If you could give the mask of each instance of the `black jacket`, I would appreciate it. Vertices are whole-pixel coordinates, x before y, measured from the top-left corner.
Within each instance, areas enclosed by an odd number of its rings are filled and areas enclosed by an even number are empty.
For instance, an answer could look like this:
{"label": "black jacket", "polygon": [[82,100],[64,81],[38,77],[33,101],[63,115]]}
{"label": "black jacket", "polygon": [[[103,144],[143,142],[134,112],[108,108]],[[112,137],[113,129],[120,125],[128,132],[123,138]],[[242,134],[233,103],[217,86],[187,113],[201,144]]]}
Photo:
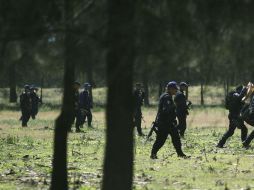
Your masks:
{"label": "black jacket", "polygon": [[239,92],[238,94],[236,91],[233,95],[232,99],[230,103],[229,111],[229,115],[230,119],[232,117],[239,117],[240,115],[241,109],[243,108],[244,104],[244,102],[242,102],[243,97],[245,96],[247,92],[247,88],[243,88],[243,89],[240,94]]}
{"label": "black jacket", "polygon": [[158,124],[167,125],[172,125],[176,120],[176,107],[173,100],[171,95],[167,93],[163,93],[160,98],[159,103],[159,105],[157,117],[157,122]]}
{"label": "black jacket", "polygon": [[187,100],[185,94],[184,96],[184,92],[180,91],[176,94],[176,95],[174,99],[176,106],[176,111],[177,115],[187,115],[188,111]]}

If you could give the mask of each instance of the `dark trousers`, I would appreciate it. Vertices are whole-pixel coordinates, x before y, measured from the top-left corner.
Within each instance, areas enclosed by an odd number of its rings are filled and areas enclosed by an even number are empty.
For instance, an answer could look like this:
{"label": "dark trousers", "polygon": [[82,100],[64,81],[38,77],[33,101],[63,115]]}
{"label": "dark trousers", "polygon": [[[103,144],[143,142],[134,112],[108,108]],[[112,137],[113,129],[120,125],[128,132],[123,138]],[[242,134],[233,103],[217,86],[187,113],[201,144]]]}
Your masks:
{"label": "dark trousers", "polygon": [[187,116],[185,115],[177,115],[178,123],[178,124],[177,128],[180,134],[180,136],[184,137],[184,134],[187,126],[186,121]]}
{"label": "dark trousers", "polygon": [[135,122],[134,123],[134,127],[138,128],[137,129],[137,131],[139,135],[143,135],[141,126],[142,120],[142,116],[138,115],[137,114],[134,118]]}
{"label": "dark trousers", "polygon": [[75,111],[75,120],[76,118],[75,126],[76,130],[80,130],[80,127],[84,124],[82,123],[84,119],[83,120],[82,114],[80,109],[76,110]]}
{"label": "dark trousers", "polygon": [[248,131],[247,127],[244,125],[244,121],[241,118],[237,117],[229,117],[229,128],[226,133],[225,133],[221,139],[218,144],[219,146],[223,146],[226,143],[227,139],[233,135],[236,128],[240,129],[241,131],[241,139],[243,143],[245,141],[247,137]]}
{"label": "dark trousers", "polygon": [[32,119],[36,119],[35,118],[38,113],[38,106],[34,106],[33,108],[32,106],[32,110],[31,113]]}
{"label": "dark trousers", "polygon": [[175,149],[178,155],[184,154],[183,153],[181,147],[181,142],[179,134],[177,128],[173,126],[159,126],[155,142],[153,145],[152,150],[152,154],[156,155],[157,153],[164,144],[166,141],[169,134],[171,137],[172,142]]}
{"label": "dark trousers", "polygon": [[90,109],[86,111],[88,112],[85,113],[84,120],[85,123],[86,119],[87,117],[88,126],[91,126],[92,120],[93,116],[92,118],[92,113]]}
{"label": "dark trousers", "polygon": [[254,131],[252,131],[246,139],[243,144],[246,146],[250,146],[249,145],[254,138]]}
{"label": "dark trousers", "polygon": [[24,127],[26,127],[28,122],[30,118],[30,111],[22,111],[22,117],[21,115],[22,125]]}

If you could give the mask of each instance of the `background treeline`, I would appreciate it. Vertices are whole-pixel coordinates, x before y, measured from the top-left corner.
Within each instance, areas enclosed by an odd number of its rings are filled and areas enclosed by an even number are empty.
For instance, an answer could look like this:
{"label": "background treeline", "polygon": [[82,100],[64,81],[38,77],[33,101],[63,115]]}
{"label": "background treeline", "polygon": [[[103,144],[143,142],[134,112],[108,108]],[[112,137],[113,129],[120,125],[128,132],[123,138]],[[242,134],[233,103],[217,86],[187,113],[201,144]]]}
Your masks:
{"label": "background treeline", "polygon": [[[134,76],[135,80],[143,83],[146,90],[150,85],[162,90],[163,85],[167,80],[187,81],[192,84],[200,85],[203,90],[208,85],[224,84],[226,90],[228,85],[233,85],[251,80],[254,76],[254,56],[254,0],[183,0],[179,1],[157,0],[148,0],[144,2],[139,0],[136,8],[137,12],[135,20],[136,34],[136,47]],[[27,83],[31,83],[46,87],[62,87],[62,82],[64,67],[64,37],[65,33],[64,22],[64,6],[62,0],[37,0],[35,4],[34,0],[0,0],[0,87],[6,87],[10,89],[11,100],[16,102],[16,87]],[[73,4],[74,10],[74,19],[70,20],[73,27],[70,31],[75,45],[73,49],[73,61],[76,65],[76,79],[83,82],[88,81],[96,87],[104,86],[106,76],[105,67],[107,48],[106,34],[108,17],[107,12],[106,0],[74,0]]]}

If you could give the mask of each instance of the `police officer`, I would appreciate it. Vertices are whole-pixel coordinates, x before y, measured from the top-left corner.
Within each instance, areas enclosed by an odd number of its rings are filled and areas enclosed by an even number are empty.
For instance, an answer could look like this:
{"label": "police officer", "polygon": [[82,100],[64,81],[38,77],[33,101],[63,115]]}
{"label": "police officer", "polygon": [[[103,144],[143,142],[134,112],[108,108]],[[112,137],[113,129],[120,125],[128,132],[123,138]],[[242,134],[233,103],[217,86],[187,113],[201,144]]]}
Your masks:
{"label": "police officer", "polygon": [[[254,114],[254,95],[252,95],[251,101],[249,107],[249,117],[250,117],[252,118],[248,118],[252,120],[252,124],[253,124]],[[243,147],[247,148],[246,149],[250,147],[250,144],[251,142],[254,138],[254,130],[253,130],[246,139],[243,143]]]}
{"label": "police officer", "polygon": [[[247,94],[244,98],[244,100],[250,97],[250,103],[245,105],[241,112],[241,116],[244,120],[247,123],[252,126],[254,126],[254,86],[250,81],[248,85],[248,90]],[[247,150],[250,146],[251,141],[254,139],[254,130],[253,130],[246,139],[243,143],[243,148],[244,146]]]}
{"label": "police officer", "polygon": [[140,136],[144,136],[144,133],[143,135],[141,125],[142,115],[141,106],[143,105],[145,93],[143,92],[141,88],[141,84],[137,82],[136,87],[133,93],[134,97],[134,127],[137,127],[138,135]]}
{"label": "police officer", "polygon": [[186,120],[188,113],[188,104],[186,96],[184,93],[185,92],[188,90],[188,84],[186,82],[182,82],[179,84],[180,88],[176,95],[174,99],[174,101],[176,105],[176,113],[178,121],[178,125],[177,128],[181,137],[184,138],[184,134],[186,129]]}
{"label": "police officer", "polygon": [[226,99],[226,107],[229,111],[228,120],[229,118],[229,128],[225,134],[223,136],[217,145],[218,148],[223,148],[224,144],[225,144],[227,139],[233,135],[236,128],[239,128],[241,131],[241,139],[243,143],[246,139],[248,131],[247,127],[244,124],[244,122],[240,115],[241,110],[244,104],[244,103],[242,100],[244,96],[245,96],[247,92],[247,88],[241,85],[237,87],[236,87],[235,91],[229,93],[229,94]]}
{"label": "police officer", "polygon": [[89,91],[91,87],[92,86],[88,83],[85,83],[84,86],[84,90],[81,92],[80,97],[80,106],[82,114],[83,116],[84,114],[84,120],[82,122],[82,126],[85,121],[87,117],[88,124],[88,128],[89,127],[93,126],[91,125],[92,121],[92,114],[91,109],[93,108],[92,99]]}
{"label": "police officer", "polygon": [[29,120],[31,115],[32,105],[32,101],[30,93],[30,87],[29,85],[25,85],[24,87],[24,91],[20,96],[20,101],[21,115],[22,113],[21,119],[22,123],[22,127],[27,127],[27,124]]}
{"label": "police officer", "polygon": [[173,81],[168,83],[166,88],[166,92],[162,94],[160,98],[158,111],[156,121],[157,128],[158,128],[155,142],[153,145],[151,153],[151,159],[157,159],[157,153],[159,150],[164,144],[169,134],[170,134],[172,141],[174,147],[179,157],[186,157],[182,150],[180,137],[176,127],[176,107],[172,98],[172,96],[176,94],[178,88],[177,87],[177,83]]}
{"label": "police officer", "polygon": [[30,94],[32,103],[31,114],[32,119],[36,119],[35,118],[38,113],[38,107],[40,102],[41,104],[41,98],[37,95],[38,89],[38,88],[33,85],[32,85],[30,89]]}

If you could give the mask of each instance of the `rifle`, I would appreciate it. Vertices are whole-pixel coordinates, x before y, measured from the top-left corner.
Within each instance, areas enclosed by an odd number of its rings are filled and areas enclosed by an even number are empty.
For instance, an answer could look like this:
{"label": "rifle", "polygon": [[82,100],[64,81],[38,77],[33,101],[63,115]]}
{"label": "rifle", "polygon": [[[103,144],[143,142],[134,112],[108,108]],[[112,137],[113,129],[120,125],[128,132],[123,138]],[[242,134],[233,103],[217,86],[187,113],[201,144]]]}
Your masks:
{"label": "rifle", "polygon": [[146,143],[148,141],[151,136],[152,136],[153,132],[157,133],[158,129],[157,127],[157,123],[156,122],[152,122],[152,125],[150,130],[147,136]]}
{"label": "rifle", "polygon": [[151,128],[147,136],[146,143],[152,135],[154,131],[157,135],[158,129],[157,123],[158,124],[157,122],[158,118],[158,112],[156,118],[154,122],[152,122]]}

